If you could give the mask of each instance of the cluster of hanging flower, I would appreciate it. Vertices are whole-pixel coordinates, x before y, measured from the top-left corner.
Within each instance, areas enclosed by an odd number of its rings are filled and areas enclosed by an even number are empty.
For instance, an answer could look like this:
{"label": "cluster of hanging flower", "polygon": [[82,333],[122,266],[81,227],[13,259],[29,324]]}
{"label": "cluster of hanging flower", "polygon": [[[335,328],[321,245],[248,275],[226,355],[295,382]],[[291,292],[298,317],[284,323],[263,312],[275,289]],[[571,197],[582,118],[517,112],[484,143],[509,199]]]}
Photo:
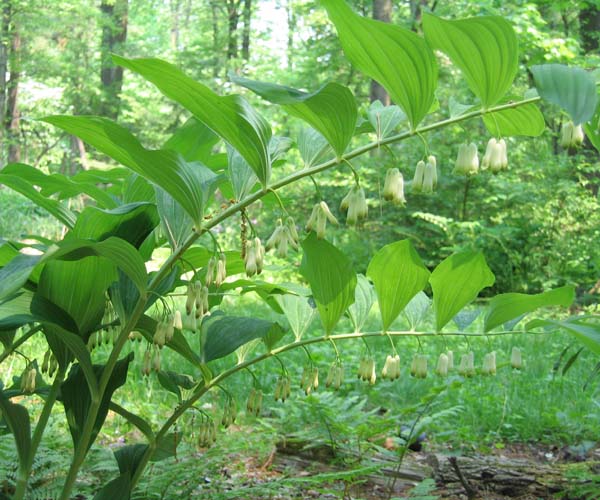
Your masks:
{"label": "cluster of hanging flower", "polygon": [[142,366],[142,374],[145,376],[149,376],[152,371],[159,372],[161,367],[161,347],[155,343],[154,348],[148,347],[144,353],[144,356]]}
{"label": "cluster of hanging flower", "polygon": [[402,173],[400,172],[398,168],[392,168],[387,170],[383,191],[383,195],[384,199],[402,207],[406,202],[404,194],[404,181]]}
{"label": "cluster of hanging flower", "polygon": [[479,163],[478,150],[476,144],[472,143],[468,144],[464,143],[459,147],[457,159],[453,170],[453,174],[462,175],[476,175],[479,169]]}
{"label": "cluster of hanging flower", "polygon": [[49,348],[44,354],[43,361],[41,367],[41,371],[44,375],[47,373],[49,377],[52,377],[57,370],[58,366],[57,359]]}
{"label": "cluster of hanging flower", "polygon": [[400,358],[398,354],[393,355],[395,356],[388,355],[381,373],[383,379],[387,379],[394,380],[400,377]]}
{"label": "cluster of hanging flower", "polygon": [[303,370],[300,386],[304,391],[306,395],[309,395],[313,390],[317,390],[319,385],[318,368],[312,365],[306,365]]}
{"label": "cluster of hanging flower", "polygon": [[573,149],[578,147],[582,145],[584,140],[584,134],[583,129],[581,124],[575,126],[572,121],[568,121],[562,125],[560,144],[562,148],[567,149]]}
{"label": "cluster of hanging flower", "polygon": [[249,394],[246,406],[247,413],[257,416],[259,415],[262,407],[263,394],[261,390],[254,388],[252,388]]}
{"label": "cluster of hanging flower", "polygon": [[333,224],[339,224],[338,221],[331,212],[326,202],[322,201],[314,205],[311,215],[305,226],[306,231],[314,231],[319,239],[323,239],[325,236],[326,225],[327,221]]}
{"label": "cluster of hanging flower", "polygon": [[491,138],[488,142],[485,154],[482,160],[481,165],[482,169],[484,170],[489,168],[493,173],[497,173],[508,168],[507,149],[505,140],[503,139],[496,140],[495,138]]}
{"label": "cluster of hanging flower", "polygon": [[216,425],[212,419],[207,418],[206,420],[203,419],[199,427],[198,438],[198,446],[201,448],[207,448],[211,446],[216,442],[217,432]]}
{"label": "cluster of hanging flower", "polygon": [[417,164],[411,188],[413,192],[426,194],[433,193],[437,185],[438,180],[437,171],[437,164],[435,156],[431,155],[427,159],[427,163],[421,160]]}
{"label": "cluster of hanging flower", "polygon": [[267,241],[265,248],[267,252],[274,248],[276,249],[276,255],[282,258],[286,257],[288,252],[288,248],[291,247],[295,250],[298,251],[299,238],[293,218],[287,217],[285,223],[285,225],[280,217],[277,221],[275,230]]}
{"label": "cluster of hanging flower", "polygon": [[255,275],[261,274],[264,264],[265,249],[263,246],[259,237],[256,237],[251,240],[247,241],[244,256],[244,261],[246,274],[249,278]]}
{"label": "cluster of hanging flower", "polygon": [[214,255],[210,258],[206,268],[205,284],[207,288],[213,283],[218,289],[227,277],[226,268],[226,256],[224,253],[220,253],[218,259]]}
{"label": "cluster of hanging flower", "polygon": [[281,402],[285,402],[285,400],[289,398],[291,394],[291,381],[289,376],[285,375],[278,378],[275,389],[274,396],[275,401],[281,400]]}
{"label": "cluster of hanging flower", "polygon": [[225,429],[229,426],[234,423],[237,417],[237,406],[235,398],[228,396],[226,403],[223,410],[223,414],[221,419],[221,423]]}
{"label": "cluster of hanging flower", "polygon": [[36,387],[36,383],[37,371],[33,364],[29,363],[21,375],[20,385],[20,389],[22,393],[30,394],[34,392]]}
{"label": "cluster of hanging flower", "polygon": [[422,354],[416,354],[413,358],[411,365],[410,371],[410,375],[416,378],[426,378],[428,370],[427,357]]}
{"label": "cluster of hanging flower", "polygon": [[344,378],[344,369],[342,364],[338,361],[335,361],[330,367],[326,380],[325,385],[327,388],[331,387],[335,390],[338,390],[341,386],[343,382]]}
{"label": "cluster of hanging flower", "polygon": [[372,385],[375,384],[377,378],[374,359],[370,357],[361,359],[359,364],[358,377],[360,380],[367,381]]}
{"label": "cluster of hanging flower", "polygon": [[364,189],[357,185],[354,185],[346,196],[341,200],[340,209],[343,211],[347,211],[347,224],[356,224],[360,220],[366,218],[368,214],[368,207],[365,195]]}

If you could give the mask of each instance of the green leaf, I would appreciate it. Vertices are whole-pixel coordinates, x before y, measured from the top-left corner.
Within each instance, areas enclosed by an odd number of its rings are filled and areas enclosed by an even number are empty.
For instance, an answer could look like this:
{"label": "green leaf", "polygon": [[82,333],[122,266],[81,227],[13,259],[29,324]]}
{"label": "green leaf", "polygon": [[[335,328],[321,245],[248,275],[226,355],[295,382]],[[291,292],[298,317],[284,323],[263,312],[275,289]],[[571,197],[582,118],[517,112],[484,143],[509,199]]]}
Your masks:
{"label": "green leaf", "polygon": [[437,83],[437,66],[434,55],[425,40],[410,30],[395,25],[372,20],[356,15],[343,0],[322,0],[331,20],[335,24],[342,47],[350,62],[358,69],[384,86],[394,102],[398,104],[406,114],[413,130],[428,113],[435,98],[434,93]]}
{"label": "green leaf", "polygon": [[376,299],[375,293],[371,284],[363,274],[357,274],[357,283],[355,291],[355,301],[348,309],[348,314],[353,325],[356,333],[360,332],[364,324],[368,318],[369,313]]}
{"label": "green leaf", "polygon": [[213,148],[219,140],[219,137],[204,124],[192,117],[186,121],[186,123],[177,129],[173,135],[163,145],[162,149],[175,151],[181,154],[187,162],[198,161],[208,165],[211,161]]}
{"label": "green leaf", "polygon": [[271,135],[270,126],[244,99],[236,95],[220,97],[206,86],[193,80],[173,65],[158,59],[127,59],[117,56],[112,56],[115,63],[137,73],[155,85],[165,96],[176,101],[192,113],[196,118],[207,126],[240,153],[252,168],[263,185],[266,186],[269,180],[271,169],[268,146]]}
{"label": "green leaf", "polygon": [[258,179],[256,175],[250,166],[246,161],[236,150],[229,146],[227,147],[228,167],[227,173],[233,189],[234,197],[236,200],[240,200],[249,194],[257,183]]}
{"label": "green leaf", "polygon": [[133,444],[131,445],[122,446],[114,450],[114,455],[119,467],[120,474],[129,474],[131,478],[135,473],[145,453],[148,448],[148,444]]}
{"label": "green leaf", "polygon": [[161,188],[156,185],[156,194],[155,192],[156,203],[160,217],[162,230],[166,236],[173,251],[176,251],[191,234],[194,224],[192,218],[187,214],[183,208],[171,195]]}
{"label": "green leaf", "polygon": [[385,246],[374,255],[368,267],[367,276],[373,281],[377,295],[382,319],[383,330],[387,331],[389,327],[414,296],[425,288],[430,274],[409,240],[403,240]]}
{"label": "green leaf", "polygon": [[29,455],[31,447],[31,434],[29,414],[26,408],[21,405],[12,403],[4,394],[0,389],[0,407],[3,418],[14,437],[17,452],[20,464],[27,464],[29,460]]}
{"label": "green leaf", "polygon": [[324,161],[328,158],[333,155],[331,148],[324,137],[317,131],[310,127],[306,127],[301,129],[297,139],[298,143],[298,148],[306,169],[310,168]]}
{"label": "green leaf", "polygon": [[304,253],[300,268],[301,273],[307,280],[310,285],[321,319],[326,335],[330,334],[342,315],[355,300],[355,291],[357,279],[350,260],[339,250],[324,239],[318,239],[313,232],[302,242]]}
{"label": "green leaf", "polygon": [[566,307],[570,306],[574,299],[575,295],[574,287],[570,286],[565,286],[538,294],[532,295],[517,293],[509,293],[498,295],[490,300],[488,312],[485,319],[484,330],[486,332],[513,319],[533,311],[542,307],[557,306],[562,306]]}
{"label": "green leaf", "polygon": [[347,87],[334,83],[328,83],[312,93],[303,92],[292,88],[270,83],[255,81],[233,75],[231,75],[232,82],[247,88],[270,102],[281,105],[284,109],[292,115],[303,120],[324,136],[335,152],[337,157],[341,157],[353,136],[358,115],[354,97]]}
{"label": "green leaf", "polygon": [[511,87],[518,68],[518,41],[511,23],[501,17],[487,16],[457,20],[444,20],[429,14],[423,14],[423,27],[427,41],[433,49],[438,49],[445,53],[462,72],[470,88],[481,101],[485,108],[498,103]]}
{"label": "green leaf", "polygon": [[180,154],[169,150],[148,150],[126,129],[108,119],[91,116],[51,116],[43,120],[75,135],[105,154],[161,187],[180,203],[197,225],[201,226],[204,209],[217,178],[216,174],[199,162],[187,163]]}
{"label": "green leaf", "polygon": [[182,400],[180,387],[190,390],[196,384],[189,376],[171,371],[161,371],[158,372],[158,379],[163,388],[176,395],[181,403]]}
{"label": "green leaf", "polygon": [[431,299],[422,291],[416,294],[405,307],[403,312],[409,324],[411,330],[414,332],[424,319],[431,306]]}
{"label": "green leaf", "polygon": [[131,476],[128,472],[120,475],[106,484],[94,495],[93,500],[130,500],[131,488]]}
{"label": "green leaf", "polygon": [[[85,378],[79,364],[75,364],[71,369],[67,378],[61,385],[60,398],[64,406],[67,419],[74,445],[77,446],[82,436],[83,427],[88,418],[91,402],[91,395],[85,382]],[[116,363],[114,369],[110,375],[108,383],[99,406],[88,447],[92,444],[101,428],[108,412],[110,401],[115,390],[124,384],[126,380],[128,367],[133,358],[133,353],[131,353]],[[97,379],[99,380],[105,367],[104,365],[94,365],[93,368]]]}
{"label": "green leaf", "polygon": [[79,216],[71,234],[77,238],[101,241],[110,237],[115,236],[128,242],[138,249],[148,236],[160,222],[155,203],[143,202],[137,202],[119,206],[114,209],[106,210],[91,206],[84,208]]}
{"label": "green leaf", "polygon": [[563,321],[537,319],[529,322],[526,326],[526,330],[531,330],[540,327],[558,329],[563,329],[597,355],[600,355],[600,324],[590,321],[582,321],[574,318]]}
{"label": "green leaf", "polygon": [[453,254],[440,263],[434,270],[429,279],[433,292],[433,301],[436,318],[436,328],[438,332],[467,304],[474,300],[482,289],[493,285],[495,278],[488,266],[481,252],[467,251]]}
{"label": "green leaf", "polygon": [[312,322],[316,311],[310,304],[307,297],[300,296],[292,294],[277,294],[275,299],[282,310],[287,319],[296,341],[300,340]]}
{"label": "green leaf", "polygon": [[201,330],[202,340],[202,362],[206,363],[210,361],[224,357],[233,352],[239,347],[249,342],[254,339],[263,339],[270,335],[282,331],[281,326],[277,323],[256,318],[228,316],[220,314],[214,314],[210,317],[206,318],[203,322]]}
{"label": "green leaf", "polygon": [[183,432],[177,432],[173,433],[169,433],[163,436],[157,441],[155,450],[150,459],[151,462],[158,462],[166,459],[176,455],[176,451],[177,447],[183,436]]}
{"label": "green leaf", "polygon": [[73,319],[63,310],[37,294],[27,291],[22,291],[10,296],[4,300],[0,300],[0,329],[5,330],[18,328],[26,324],[36,322],[52,323],[70,331],[77,330],[77,326]]}
{"label": "green leaf", "polygon": [[16,175],[11,175],[0,171],[0,184],[3,184],[20,193],[45,210],[53,216],[67,227],[72,228],[77,217],[60,202],[40,194],[30,183]]}
{"label": "green leaf", "polygon": [[569,114],[575,125],[581,124],[590,120],[594,115],[598,102],[598,98],[595,81],[593,75],[578,67],[570,67],[559,64],[532,65],[531,69],[536,87],[541,98],[559,106]]}
{"label": "green leaf", "polygon": [[30,165],[19,163],[13,163],[5,166],[0,173],[0,184],[3,175],[14,175],[26,181],[32,186],[40,188],[39,193],[46,197],[58,194],[59,199],[63,199],[70,198],[85,194],[96,201],[101,208],[113,208],[117,206],[117,202],[104,190],[97,187],[95,180],[87,181],[80,176],[67,177],[66,175],[56,173],[47,175],[40,170]]}
{"label": "green leaf", "polygon": [[483,114],[483,120],[486,127],[491,134],[498,137],[503,136],[528,136],[535,137],[541,135],[545,129],[545,121],[541,112],[536,104],[532,103],[515,108],[511,108],[496,112]]}
{"label": "green leaf", "polygon": [[394,131],[402,121],[406,120],[406,116],[398,106],[393,105],[389,106],[384,106],[378,99],[377,101],[372,102],[367,112],[368,119],[378,137],[378,140],[385,138],[392,134]]}

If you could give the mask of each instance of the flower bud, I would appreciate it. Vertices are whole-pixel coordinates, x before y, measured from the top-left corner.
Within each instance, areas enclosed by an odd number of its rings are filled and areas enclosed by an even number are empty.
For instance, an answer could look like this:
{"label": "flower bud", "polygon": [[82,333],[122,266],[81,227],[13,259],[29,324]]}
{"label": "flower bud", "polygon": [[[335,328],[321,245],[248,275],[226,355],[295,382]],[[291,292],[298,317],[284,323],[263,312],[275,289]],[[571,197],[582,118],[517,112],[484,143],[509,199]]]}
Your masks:
{"label": "flower bud", "polygon": [[437,185],[437,169],[435,159],[436,157],[430,156],[425,166],[423,177],[422,192],[426,194],[433,193]]}
{"label": "flower bud", "polygon": [[292,217],[287,217],[286,220],[285,224],[288,229],[292,242],[292,246],[294,249],[298,249],[299,237],[294,220]]}
{"label": "flower bud", "polygon": [[274,248],[278,246],[283,236],[282,231],[283,233],[283,224],[282,219],[277,219],[276,223],[276,227],[274,231],[270,237],[267,241],[265,247],[266,251],[269,251]]}
{"label": "flower bud", "polygon": [[314,205],[311,215],[306,225],[306,231],[315,231],[319,239],[323,239],[325,237],[325,233],[327,220],[333,224],[338,224],[337,220],[330,210],[326,202],[322,201]]}
{"label": "flower bud", "polygon": [[190,316],[194,307],[195,299],[195,290],[194,285],[190,284],[189,282],[187,286],[186,297],[186,306],[185,304],[186,312],[187,316]]}
{"label": "flower bud", "polygon": [[223,253],[221,253],[218,260],[215,281],[215,285],[217,288],[220,287],[225,280],[227,276],[226,267],[226,255]]}
{"label": "flower bud", "polygon": [[172,339],[174,335],[174,326],[175,318],[174,316],[170,316],[165,324],[165,342],[170,342]]}
{"label": "flower bud", "polygon": [[214,282],[216,274],[217,266],[217,260],[213,255],[209,260],[206,268],[205,283],[206,286],[209,286]]}
{"label": "flower bud", "polygon": [[511,358],[511,364],[512,368],[516,369],[521,370],[523,365],[522,360],[522,354],[520,349],[516,347],[512,347]]}
{"label": "flower bud", "polygon": [[53,354],[51,354],[50,358],[48,374],[49,377],[52,377],[57,370],[58,366],[58,362],[56,358]]}
{"label": "flower bud", "polygon": [[440,376],[443,377],[447,377],[448,373],[448,357],[446,354],[442,353],[439,357],[436,369],[436,373]]}
{"label": "flower bud", "polygon": [[397,205],[404,205],[406,201],[404,194],[404,182],[402,174],[397,168],[392,168],[387,171],[383,191],[384,200],[385,199]]}
{"label": "flower bud", "polygon": [[482,161],[482,169],[490,168],[490,169],[494,174],[502,170],[507,169],[508,165],[506,143],[504,139],[496,140],[495,138],[491,138],[488,143],[484,157]]}
{"label": "flower bud", "polygon": [[476,174],[479,168],[479,161],[477,147],[474,143],[467,144],[465,143],[459,147],[457,158],[453,172],[454,174],[461,175],[472,175]]}
{"label": "flower bud", "polygon": [[264,262],[265,250],[261,242],[260,238],[255,237],[253,241],[255,251],[256,261],[256,274],[261,274],[263,268]]}
{"label": "flower bud", "polygon": [[462,355],[460,365],[458,370],[459,374],[465,377],[470,377],[474,376],[475,372],[474,365],[474,354],[472,351],[467,354]]}
{"label": "flower bud", "polygon": [[496,375],[496,356],[495,352],[490,352],[485,355],[484,358],[481,373],[484,375]]}
{"label": "flower bud", "polygon": [[415,374],[416,378],[421,378],[423,379],[427,377],[428,370],[427,361],[427,357],[424,355],[419,355],[417,356],[416,367],[416,372]]}
{"label": "flower bud", "polygon": [[41,370],[42,373],[47,373],[49,369],[49,362],[51,354],[51,350],[49,348],[45,353],[43,359]]}
{"label": "flower bud", "polygon": [[37,371],[33,365],[34,364],[28,364],[21,376],[20,386],[21,392],[25,393],[30,394],[34,392],[36,387],[36,381]]}
{"label": "flower bud", "polygon": [[161,367],[161,356],[160,349],[156,349],[154,352],[152,359],[152,368],[155,372],[159,372]]}
{"label": "flower bud", "polygon": [[411,187],[413,192],[422,192],[423,188],[425,169],[426,165],[424,161],[420,160],[417,164]]}
{"label": "flower bud", "polygon": [[183,330],[183,325],[181,313],[179,310],[176,310],[173,317],[173,327],[179,330]]}
{"label": "flower bud", "polygon": [[142,374],[147,377],[150,373],[152,368],[152,357],[151,359],[152,354],[150,350],[148,349],[147,349],[144,354],[143,362],[142,367]]}
{"label": "flower bud", "polygon": [[153,343],[160,348],[164,346],[166,342],[166,334],[167,326],[164,322],[160,321],[161,322],[157,322],[156,329],[153,338]]}
{"label": "flower bud", "polygon": [[245,262],[245,266],[246,276],[251,277],[258,273],[257,272],[256,251],[253,242],[249,241],[246,244],[246,248],[244,260]]}
{"label": "flower bud", "polygon": [[446,356],[447,354],[448,362],[448,371],[452,371],[454,368],[454,360],[453,351],[447,351]]}

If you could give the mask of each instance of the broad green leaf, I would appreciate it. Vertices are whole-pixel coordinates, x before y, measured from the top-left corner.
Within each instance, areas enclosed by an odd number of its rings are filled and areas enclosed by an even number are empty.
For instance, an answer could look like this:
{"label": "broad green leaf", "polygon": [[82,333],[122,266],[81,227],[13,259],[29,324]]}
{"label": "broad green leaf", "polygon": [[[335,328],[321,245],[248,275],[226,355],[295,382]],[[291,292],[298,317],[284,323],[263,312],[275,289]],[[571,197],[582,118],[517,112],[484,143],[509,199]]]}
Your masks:
{"label": "broad green leaf", "polygon": [[133,477],[140,463],[143,456],[148,448],[148,444],[133,444],[122,446],[114,450],[114,455],[119,467],[120,474],[128,474]]}
{"label": "broad green leaf", "polygon": [[595,81],[593,75],[578,67],[571,67],[559,64],[532,65],[531,70],[537,90],[541,98],[559,106],[568,113],[576,125],[585,123],[593,117],[598,103],[598,98]]}
{"label": "broad green leaf", "polygon": [[411,31],[396,25],[376,21],[356,15],[343,0],[322,0],[331,21],[335,24],[342,47],[350,62],[358,69],[384,86],[394,102],[400,106],[406,114],[413,130],[428,113],[435,98],[434,93],[437,83],[437,66],[434,55],[424,39]]}
{"label": "broad green leaf", "polygon": [[0,407],[3,418],[14,437],[17,452],[20,464],[27,464],[29,460],[29,455],[31,447],[31,434],[29,413],[25,407],[21,405],[12,403],[4,394],[0,389]]}
{"label": "broad green leaf", "polygon": [[123,183],[121,195],[124,204],[131,204],[140,202],[155,203],[155,190],[152,184],[143,177],[133,172],[129,172],[129,174]]}
{"label": "broad green leaf", "polygon": [[538,294],[532,295],[517,293],[508,293],[498,295],[491,299],[485,320],[484,331],[488,331],[513,319],[533,311],[542,307],[557,306],[569,307],[573,301],[576,294],[572,286],[566,286]]}
{"label": "broad green leaf", "polygon": [[355,291],[355,301],[348,309],[348,314],[353,325],[356,333],[360,332],[364,324],[368,318],[369,313],[376,299],[373,287],[364,275],[358,273],[357,278],[357,283]]}
{"label": "broad green leaf", "polygon": [[503,136],[528,136],[535,137],[541,135],[545,129],[545,121],[541,112],[536,104],[532,103],[515,108],[511,108],[496,112],[483,114],[483,120],[486,127],[491,134],[498,137]]}
{"label": "broad green leaf", "polygon": [[72,238],[65,240],[58,245],[51,247],[45,255],[31,255],[19,254],[0,270],[0,299],[4,298],[20,289],[26,283],[36,266],[41,266],[53,260],[76,261],[91,256],[104,257],[110,260],[127,274],[141,291],[145,290],[146,282],[146,272],[144,263],[136,249],[125,241],[115,237],[111,237],[101,242],[97,242]]}
{"label": "broad green leaf", "polygon": [[148,150],[126,129],[108,119],[91,116],[51,116],[43,120],[75,135],[105,154],[161,187],[180,203],[197,225],[201,226],[205,206],[217,180],[217,175],[199,162],[190,163],[185,161],[179,153],[169,150]]}
{"label": "broad green leaf", "polygon": [[422,291],[416,294],[409,302],[404,309],[403,313],[407,320],[412,331],[415,331],[424,319],[431,306],[431,299]]}
{"label": "broad green leaf", "polygon": [[25,196],[37,205],[45,210],[70,229],[75,224],[76,216],[59,201],[47,197],[41,194],[27,181],[15,175],[6,174],[0,171],[0,184],[3,184]]}
{"label": "broad green leaf", "polygon": [[334,83],[326,84],[314,92],[310,93],[303,92],[292,88],[270,83],[255,81],[233,75],[231,77],[233,82],[249,89],[270,102],[281,105],[287,112],[303,120],[324,136],[335,152],[337,157],[341,157],[353,136],[358,114],[354,97],[347,87]]}
{"label": "broad green leaf", "polygon": [[182,374],[167,370],[165,371],[162,370],[158,372],[158,379],[163,388],[177,395],[180,402],[182,400],[180,387],[188,390],[193,388],[195,386],[195,382],[187,375]]}
{"label": "broad green leaf", "polygon": [[272,164],[275,166],[280,163],[285,163],[284,155],[294,144],[291,138],[287,137],[273,135],[270,139],[268,149]]}
{"label": "broad green leaf", "polygon": [[472,325],[474,321],[478,318],[481,313],[481,308],[476,308],[474,309],[464,309],[458,312],[453,318],[453,320],[459,329],[460,331],[464,332],[468,327]]}
{"label": "broad green leaf", "polygon": [[298,146],[300,154],[304,163],[305,168],[310,168],[331,157],[333,153],[327,141],[319,132],[314,129],[309,127],[301,128],[298,138]]}
{"label": "broad green leaf", "polygon": [[176,432],[172,433],[169,433],[163,436],[157,441],[155,449],[150,459],[151,462],[158,462],[176,455],[176,449],[183,436],[183,432]]}
{"label": "broad green leaf", "polygon": [[[75,364],[71,369],[68,376],[61,385],[60,398],[64,406],[70,432],[75,446],[77,446],[82,436],[83,427],[88,418],[91,402],[91,395],[85,382],[85,378],[79,364]],[[117,362],[111,374],[104,394],[101,401],[93,427],[91,438],[88,444],[88,450],[95,439],[103,424],[108,412],[110,401],[115,390],[124,384],[126,380],[128,367],[133,358],[133,353],[131,353]],[[94,365],[93,369],[98,380],[99,380],[105,367],[104,365]]]}
{"label": "broad green leaf", "polygon": [[511,87],[518,68],[518,41],[511,23],[501,17],[493,16],[486,16],[457,20],[444,20],[429,14],[423,14],[423,27],[427,41],[433,49],[438,49],[445,53],[462,72],[471,90],[481,101],[484,107],[488,107],[500,101]]}
{"label": "broad green leaf", "polygon": [[263,185],[267,185],[272,170],[268,151],[268,145],[271,135],[270,125],[244,99],[237,95],[219,96],[206,86],[190,78],[175,66],[158,59],[128,59],[117,56],[112,56],[115,63],[137,73],[155,85],[165,96],[176,101],[192,113],[196,118],[207,126],[240,153],[252,168]]}
{"label": "broad green leaf", "polygon": [[300,296],[293,294],[277,294],[275,299],[282,310],[287,319],[296,341],[300,341],[312,322],[316,311],[310,304],[307,297]]}
{"label": "broad green leaf", "polygon": [[113,208],[117,206],[117,202],[104,190],[99,188],[94,180],[86,181],[79,177],[68,177],[62,174],[56,173],[47,175],[40,170],[32,166],[20,163],[13,163],[5,166],[0,173],[0,183],[2,183],[2,175],[14,175],[28,182],[33,186],[40,188],[40,193],[46,197],[57,194],[60,200],[74,197],[83,193],[96,201],[101,208]]}
{"label": "broad green leaf", "polygon": [[258,182],[258,178],[250,166],[242,156],[233,148],[229,146],[227,149],[228,165],[227,173],[233,189],[234,199],[240,200],[247,196]]}
{"label": "broad green leaf", "polygon": [[389,327],[414,296],[425,288],[430,274],[409,240],[403,240],[385,246],[374,255],[367,269],[367,276],[373,281],[377,295],[382,319],[383,330],[387,331]]}
{"label": "broad green leaf", "polygon": [[120,475],[106,484],[94,495],[93,500],[130,500],[131,494],[131,474],[125,473]]}
{"label": "broad green leaf", "polygon": [[153,203],[143,202],[137,202],[119,206],[115,209],[105,210],[90,206],[83,209],[70,235],[83,239],[89,239],[100,241],[112,236],[120,238],[128,242],[138,249],[148,236],[159,223],[159,218],[156,207]]}
{"label": "broad green leaf", "polygon": [[474,109],[477,107],[472,104],[464,104],[459,102],[452,96],[450,96],[448,104],[450,118],[458,117],[470,111],[476,110]]}
{"label": "broad green leaf", "polygon": [[537,319],[529,322],[526,326],[526,330],[530,330],[541,327],[556,329],[563,329],[597,355],[600,355],[600,326],[597,322],[589,321],[578,321],[574,318],[563,321]]}
{"label": "broad green leaf", "polygon": [[488,266],[482,252],[467,251],[453,254],[440,263],[434,270],[429,279],[433,292],[433,301],[436,318],[436,330],[439,332],[463,307],[475,299],[481,290],[494,284],[495,278]]}
{"label": "broad green leaf", "polygon": [[[192,246],[184,253],[182,261],[186,266],[186,271],[190,270],[187,265],[191,265],[198,269],[206,266],[213,252],[205,247],[199,246]],[[241,258],[239,251],[225,251],[227,276],[230,276],[244,272],[245,269],[243,260]]]}
{"label": "broad green leaf", "polygon": [[77,323],[77,331],[73,332],[79,334],[86,343],[90,333],[97,327],[104,313],[106,302],[105,293],[109,286],[117,277],[115,265],[107,259],[102,257],[86,257],[80,260],[72,262],[56,260],[46,263],[42,271],[38,285],[38,294],[64,310]]}
{"label": "broad green leaf", "polygon": [[277,323],[256,318],[244,317],[227,316],[220,314],[214,314],[210,317],[207,317],[203,322],[201,330],[202,348],[201,356],[204,363],[224,357],[233,352],[239,347],[254,339],[263,339],[274,332],[282,332],[281,326]]}
{"label": "broad green leaf", "polygon": [[5,330],[14,329],[33,322],[47,323],[51,323],[69,331],[77,330],[77,326],[73,319],[63,310],[37,294],[27,291],[21,291],[0,301],[0,329]]}
{"label": "broad green leaf", "polygon": [[192,218],[188,215],[180,204],[167,192],[158,186],[155,186],[156,191],[155,195],[156,203],[160,217],[162,230],[166,236],[173,251],[177,250],[191,234],[194,224]]}
{"label": "broad green leaf", "polygon": [[192,117],[176,130],[174,134],[165,142],[162,149],[175,151],[181,154],[187,162],[198,161],[210,166],[212,154],[212,150],[219,140],[219,137],[204,124]]}
{"label": "broad green leaf", "polygon": [[329,335],[343,314],[354,301],[357,279],[350,260],[339,250],[324,239],[318,239],[313,232],[301,243],[304,253],[301,264],[300,270],[310,285],[322,322],[326,334]]}
{"label": "broad green leaf", "polygon": [[406,116],[400,108],[397,105],[385,106],[378,100],[377,100],[370,104],[367,114],[369,121],[376,133],[379,141],[380,140],[387,137],[393,133],[400,123],[406,119]]}

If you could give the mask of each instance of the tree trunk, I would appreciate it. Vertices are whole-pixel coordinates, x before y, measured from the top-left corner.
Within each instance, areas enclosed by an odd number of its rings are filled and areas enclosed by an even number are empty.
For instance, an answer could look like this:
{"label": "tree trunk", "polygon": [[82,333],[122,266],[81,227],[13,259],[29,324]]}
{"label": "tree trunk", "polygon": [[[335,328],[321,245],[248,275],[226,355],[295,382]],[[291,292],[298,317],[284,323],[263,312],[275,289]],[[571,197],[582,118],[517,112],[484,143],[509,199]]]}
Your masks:
{"label": "tree trunk", "polygon": [[[8,44],[11,12],[9,0],[2,0],[2,8],[0,14],[0,116],[2,121],[2,125],[4,125],[4,118],[6,117],[7,83],[8,62],[9,52]],[[0,144],[3,144],[4,132],[4,127],[0,125]],[[2,168],[4,153],[0,147],[0,168]]]}
{"label": "tree trunk", "polygon": [[6,123],[8,146],[8,163],[19,162],[21,154],[19,132],[20,134],[20,113],[18,100],[21,71],[20,65],[21,47],[21,35],[19,30],[13,21],[12,26],[11,43],[9,61],[10,72],[7,87],[7,96]]}
{"label": "tree trunk", "polygon": [[[428,0],[410,0],[411,22],[411,29],[417,33],[420,29],[422,21],[422,13],[423,7],[428,7]],[[435,9],[435,1],[432,10]]]}
{"label": "tree trunk", "polygon": [[580,9],[579,16],[580,29],[579,31],[582,43],[582,47],[586,53],[597,51],[600,47],[600,9],[590,1],[587,7]]}
{"label": "tree trunk", "polygon": [[227,60],[238,57],[238,24],[240,15],[239,8],[241,0],[227,0],[228,33],[228,41]]}
{"label": "tree trunk", "polygon": [[[392,0],[373,0],[373,19],[388,23],[391,23],[392,4]],[[390,97],[382,85],[372,79],[370,89],[370,101],[373,102],[378,100],[387,107],[390,103]]]}
{"label": "tree trunk", "polygon": [[120,109],[120,97],[123,81],[123,68],[114,64],[111,57],[111,53],[122,53],[127,36],[128,16],[128,0],[102,0],[100,8],[103,15],[103,23],[101,45],[101,67],[102,101],[100,107],[100,114],[116,119]]}
{"label": "tree trunk", "polygon": [[242,58],[247,61],[249,60],[250,56],[250,44],[251,24],[252,4],[252,0],[244,0],[243,17],[244,26],[243,26],[242,49]]}

